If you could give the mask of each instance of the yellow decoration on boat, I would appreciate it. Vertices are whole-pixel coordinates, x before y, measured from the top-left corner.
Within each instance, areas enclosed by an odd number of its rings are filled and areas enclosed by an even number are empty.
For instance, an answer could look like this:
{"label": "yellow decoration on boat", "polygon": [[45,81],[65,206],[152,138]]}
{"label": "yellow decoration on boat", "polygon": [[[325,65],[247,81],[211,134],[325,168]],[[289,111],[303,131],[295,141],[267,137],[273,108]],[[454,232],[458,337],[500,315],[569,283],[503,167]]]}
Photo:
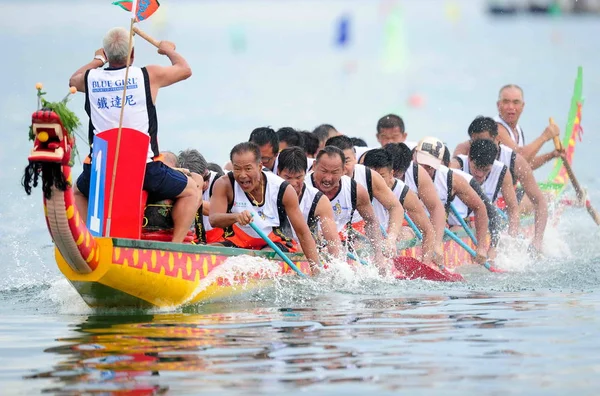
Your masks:
{"label": "yellow decoration on boat", "polygon": [[82,242],[83,244],[84,238],[84,234],[82,233],[81,232],[76,242],[77,246],[81,246]]}
{"label": "yellow decoration on boat", "polygon": [[71,205],[67,208],[66,213],[67,217],[70,221],[73,218],[75,211],[74,207],[75,206]]}
{"label": "yellow decoration on boat", "polygon": [[48,141],[49,137],[48,133],[46,132],[40,132],[37,134],[37,138],[40,142],[44,143]]}
{"label": "yellow decoration on boat", "polygon": [[95,249],[92,249],[89,255],[85,260],[88,264],[89,263],[92,261],[95,251]]}

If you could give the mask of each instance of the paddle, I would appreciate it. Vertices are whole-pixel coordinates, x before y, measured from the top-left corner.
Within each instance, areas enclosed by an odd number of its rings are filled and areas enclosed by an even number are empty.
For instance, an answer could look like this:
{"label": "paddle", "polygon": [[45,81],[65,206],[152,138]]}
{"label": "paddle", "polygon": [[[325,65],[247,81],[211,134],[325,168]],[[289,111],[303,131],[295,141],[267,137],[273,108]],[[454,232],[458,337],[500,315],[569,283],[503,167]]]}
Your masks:
{"label": "paddle", "polygon": [[[404,278],[411,280],[418,279],[424,279],[436,281],[444,281],[449,282],[462,281],[465,279],[459,274],[450,273],[442,265],[439,272],[413,257],[403,256],[396,256],[393,260],[397,270],[404,274]],[[404,217],[410,225],[418,239],[422,240],[422,234],[416,225],[405,212]],[[384,237],[387,238],[387,233],[380,223],[381,230]]]}
{"label": "paddle", "polygon": [[[476,252],[463,241],[454,233],[447,228],[445,228],[444,233],[449,237],[458,244],[464,249],[473,257],[477,256]],[[502,273],[506,272],[506,271],[493,267],[487,262],[482,265],[491,272]]]}
{"label": "paddle", "polygon": [[[450,208],[457,219],[476,247],[478,244],[477,239],[462,217],[460,215],[454,205],[450,203]],[[452,238],[456,242],[464,248],[470,254],[474,257],[476,257],[476,252],[467,245],[458,237],[447,228],[445,230],[445,234]],[[505,272],[505,271],[492,267],[487,261],[483,266],[487,269],[492,272]]]}
{"label": "paddle", "polygon": [[157,40],[150,36],[146,33],[144,32],[136,26],[134,26],[133,29],[134,33],[138,35],[144,39],[149,43],[157,48],[159,47],[160,43],[161,42]]}
{"label": "paddle", "polygon": [[405,213],[404,216],[405,219],[415,234],[418,239],[421,240],[423,239],[423,236],[421,232],[416,225],[409,216]]}
{"label": "paddle", "polygon": [[[421,232],[416,225],[409,216],[408,216],[405,212],[404,217],[407,222],[419,240],[423,240],[423,236]],[[449,271],[445,266],[440,264],[439,266],[441,271],[449,277],[456,281],[463,281],[464,279],[461,274],[454,273]]]}
{"label": "paddle", "polygon": [[[300,276],[304,278],[308,277],[291,261],[291,260],[288,256],[284,254],[278,246],[265,235],[263,231],[253,222],[250,222],[249,225],[276,253],[280,256],[282,260]],[[254,213],[251,213],[253,217],[254,217]]]}
{"label": "paddle", "polygon": [[450,203],[450,208],[455,217],[456,217],[467,234],[476,246],[478,244],[477,240],[471,229],[468,226],[464,220],[460,215],[453,203]]}
{"label": "paddle", "polygon": [[347,257],[354,261],[359,262],[363,265],[368,265],[368,263],[364,260],[357,257],[357,256],[350,252],[347,252]]}
{"label": "paddle", "polygon": [[[568,161],[562,161],[563,165],[572,184],[575,190],[578,199],[583,202],[585,198],[585,194],[574,173],[571,166]],[[589,200],[585,200],[585,205],[588,212],[596,224],[600,226],[600,216],[591,204]],[[556,150],[562,151],[563,149],[562,145],[558,136],[555,136],[553,139]],[[555,124],[552,116],[549,120],[550,124]]]}

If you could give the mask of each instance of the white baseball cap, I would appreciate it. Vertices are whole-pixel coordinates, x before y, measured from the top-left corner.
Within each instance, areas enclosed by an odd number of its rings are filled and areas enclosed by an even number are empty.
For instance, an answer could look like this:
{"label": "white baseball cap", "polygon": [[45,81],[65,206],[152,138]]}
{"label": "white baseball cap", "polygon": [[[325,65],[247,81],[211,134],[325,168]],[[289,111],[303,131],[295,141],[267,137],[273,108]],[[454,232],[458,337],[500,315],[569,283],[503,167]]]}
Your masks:
{"label": "white baseball cap", "polygon": [[418,143],[415,149],[416,155],[416,160],[418,164],[422,165],[426,165],[430,166],[435,169],[438,169],[442,163],[445,148],[443,142],[438,139],[434,137],[425,137]]}

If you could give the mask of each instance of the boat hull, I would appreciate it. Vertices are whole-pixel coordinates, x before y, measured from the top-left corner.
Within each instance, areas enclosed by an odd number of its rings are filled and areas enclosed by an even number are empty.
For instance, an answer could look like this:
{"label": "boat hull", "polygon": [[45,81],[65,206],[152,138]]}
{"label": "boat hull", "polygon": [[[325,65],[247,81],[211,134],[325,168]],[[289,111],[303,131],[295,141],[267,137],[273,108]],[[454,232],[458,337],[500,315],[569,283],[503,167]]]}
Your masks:
{"label": "boat hull", "polygon": [[[110,238],[96,238],[100,253],[99,266],[90,274],[81,274],[73,271],[62,256],[59,250],[55,250],[57,266],[90,307],[121,307],[144,308],[156,307],[165,308],[229,298],[261,288],[270,287],[276,279],[294,274],[293,270],[285,263],[277,260],[274,252],[267,252],[217,247]],[[229,258],[241,255],[260,257],[270,261],[264,265],[269,269],[263,270],[254,268],[250,272],[238,267],[233,271],[225,263]],[[288,255],[303,273],[311,275],[310,265],[302,254]]]}

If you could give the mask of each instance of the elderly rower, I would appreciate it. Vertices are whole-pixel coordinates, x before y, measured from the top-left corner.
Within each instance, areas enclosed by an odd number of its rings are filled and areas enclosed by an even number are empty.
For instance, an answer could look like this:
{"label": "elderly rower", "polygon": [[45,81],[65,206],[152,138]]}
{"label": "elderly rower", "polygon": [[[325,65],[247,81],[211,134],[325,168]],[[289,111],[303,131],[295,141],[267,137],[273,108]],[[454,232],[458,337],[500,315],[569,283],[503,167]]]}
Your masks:
{"label": "elderly rower", "polygon": [[498,138],[500,143],[522,155],[529,163],[533,170],[538,168],[553,159],[561,156],[562,151],[554,150],[542,155],[537,155],[544,144],[560,134],[560,130],[556,124],[549,124],[539,137],[529,143],[526,142],[525,136],[522,128],[519,124],[519,120],[525,105],[523,92],[522,88],[514,84],[509,84],[504,86],[500,89],[497,104],[498,111],[499,115],[495,119],[498,125]]}
{"label": "elderly rower", "polygon": [[233,166],[233,171],[222,177],[215,183],[210,201],[210,225],[225,229],[223,245],[249,249],[262,249],[269,246],[249,224],[253,221],[259,229],[284,252],[298,252],[297,244],[293,239],[292,228],[296,234],[306,258],[316,265],[319,261],[315,243],[300,210],[297,195],[292,186],[274,173],[262,170],[261,161],[261,149],[253,142],[244,142],[234,146],[230,153],[230,160]]}
{"label": "elderly rower", "polygon": [[[123,28],[113,28],[104,37],[103,48],[97,50],[93,60],[80,68],[70,77],[69,84],[86,95],[85,109],[90,119],[89,134],[90,154],[84,163],[83,172],[76,181],[75,198],[78,209],[83,213],[87,213],[87,203],[90,188],[92,143],[95,134],[118,127],[122,106],[126,107],[123,114],[122,127],[135,129],[150,136],[143,189],[149,192],[149,201],[160,201],[166,199],[175,199],[172,214],[174,225],[172,242],[182,242],[194,220],[196,212],[200,204],[200,194],[196,182],[191,178],[159,161],[158,126],[155,104],[159,89],[189,78],[192,72],[185,59],[175,51],[175,45],[168,41],[161,41],[157,52],[170,58],[172,65],[167,67],[155,65],[140,68],[132,65],[134,58],[134,48],[129,54],[129,31]],[[123,86],[129,55],[130,61],[127,94],[123,101],[121,88],[107,90],[106,86],[119,87]],[[101,70],[107,63],[108,67]]]}

